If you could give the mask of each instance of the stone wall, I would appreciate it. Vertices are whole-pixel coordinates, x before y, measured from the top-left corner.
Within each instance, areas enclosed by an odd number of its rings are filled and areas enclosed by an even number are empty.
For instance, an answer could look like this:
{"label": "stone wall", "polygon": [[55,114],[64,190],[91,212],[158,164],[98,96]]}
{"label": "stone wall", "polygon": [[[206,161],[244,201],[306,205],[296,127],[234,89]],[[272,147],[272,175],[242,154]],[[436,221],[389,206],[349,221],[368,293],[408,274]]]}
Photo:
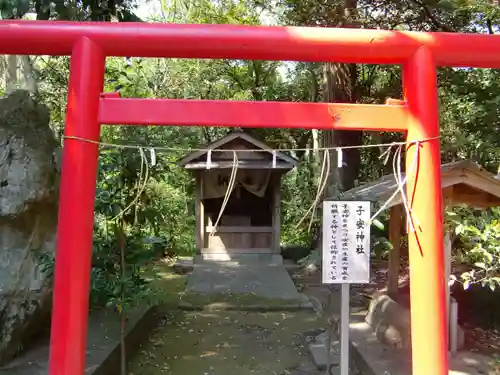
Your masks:
{"label": "stone wall", "polygon": [[40,258],[43,254],[54,254],[57,223],[57,210],[59,179],[59,146],[49,125],[49,110],[29,97],[29,93],[22,91],[15,91],[7,97],[0,99],[0,364],[5,363],[18,353],[29,338],[36,334],[39,329],[48,325],[51,301],[51,280],[42,270]]}

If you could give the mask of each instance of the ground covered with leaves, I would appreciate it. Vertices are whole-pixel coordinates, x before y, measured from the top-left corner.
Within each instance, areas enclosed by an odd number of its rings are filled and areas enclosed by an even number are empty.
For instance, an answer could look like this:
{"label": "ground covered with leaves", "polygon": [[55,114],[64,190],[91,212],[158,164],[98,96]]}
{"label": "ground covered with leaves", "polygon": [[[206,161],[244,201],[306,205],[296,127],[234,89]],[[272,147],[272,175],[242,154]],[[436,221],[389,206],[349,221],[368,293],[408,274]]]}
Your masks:
{"label": "ground covered with leaves", "polygon": [[[159,263],[155,270],[156,275],[152,285],[154,292],[167,296],[158,310],[160,317],[157,327],[130,362],[128,371],[129,375],[158,375],[162,374],[179,375],[257,374],[268,375],[314,375],[319,374],[310,362],[307,345],[325,326],[325,320],[312,310],[284,311],[265,311],[267,306],[272,310],[277,310],[276,301],[270,300],[255,299],[250,296],[225,296],[221,299],[185,294],[185,281],[188,276],[176,274],[168,265]],[[258,310],[247,311],[248,306],[261,306]],[[234,310],[239,306],[242,310]]]}
{"label": "ground covered with leaves", "polygon": [[308,361],[307,342],[320,332],[324,324],[313,312],[270,312],[266,313],[235,311],[201,312],[177,312],[165,314],[160,324],[131,364],[128,372],[135,375],[155,375],[164,374],[181,375],[188,374],[197,375],[236,374],[243,375],[250,374],[281,375],[294,373]]}

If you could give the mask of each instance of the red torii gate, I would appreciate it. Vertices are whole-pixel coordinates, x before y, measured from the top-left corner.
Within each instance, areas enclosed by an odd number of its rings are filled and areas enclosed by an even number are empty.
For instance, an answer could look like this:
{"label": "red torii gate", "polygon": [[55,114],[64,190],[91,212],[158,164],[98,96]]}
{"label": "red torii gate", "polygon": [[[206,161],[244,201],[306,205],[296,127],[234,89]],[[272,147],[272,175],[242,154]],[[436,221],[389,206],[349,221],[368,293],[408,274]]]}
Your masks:
{"label": "red torii gate", "polygon": [[[77,137],[98,142],[101,124],[227,126],[321,129],[357,129],[376,131],[399,131],[407,133],[408,147],[418,145],[421,151],[408,153],[406,162],[409,172],[416,156],[418,168],[408,175],[407,192],[415,215],[419,220],[420,227],[409,233],[411,284],[411,321],[413,375],[448,375],[446,314],[443,242],[438,113],[436,77],[436,66],[500,67],[500,36],[470,34],[401,32],[380,30],[212,25],[195,25],[128,23],[84,23],[29,21],[0,21],[0,54],[53,55],[71,55],[69,86],[61,183],[50,355],[50,375],[84,375],[96,175],[98,159],[98,144],[70,138]],[[316,61],[329,61],[347,63],[397,64],[403,65],[404,104],[376,105],[218,101],[124,99],[114,96],[102,96],[105,56]]]}

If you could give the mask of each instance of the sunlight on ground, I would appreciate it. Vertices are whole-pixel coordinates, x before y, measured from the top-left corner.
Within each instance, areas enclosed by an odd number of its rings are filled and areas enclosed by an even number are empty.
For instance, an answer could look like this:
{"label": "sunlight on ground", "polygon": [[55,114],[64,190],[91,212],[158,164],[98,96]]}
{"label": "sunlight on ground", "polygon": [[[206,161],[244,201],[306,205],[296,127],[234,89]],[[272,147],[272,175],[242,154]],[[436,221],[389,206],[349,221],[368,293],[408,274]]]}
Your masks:
{"label": "sunlight on ground", "polygon": [[[187,277],[175,274],[168,265],[160,264],[148,271],[153,279],[152,284],[157,293],[165,294],[162,298],[164,303],[160,310],[163,318],[157,328],[146,341],[131,362],[129,369],[129,375],[158,375],[162,374],[179,375],[260,374],[264,375],[281,374],[307,360],[307,349],[304,332],[324,327],[324,321],[311,311],[284,312],[265,312],[233,311],[218,311],[206,309],[207,306],[250,306],[272,307],[284,302],[264,299],[251,295],[232,295],[205,296],[184,294],[185,284]],[[177,307],[188,303],[194,308],[206,308],[200,311],[182,311]]]}
{"label": "sunlight on ground", "polygon": [[173,271],[172,267],[165,263],[160,262],[143,272],[145,277],[151,282],[151,293],[158,302],[165,305],[170,308],[177,306],[181,306],[186,309],[201,309],[206,308],[220,310],[250,307],[248,308],[271,310],[274,308],[286,306],[298,308],[304,301],[296,301],[285,299],[274,299],[258,296],[252,293],[242,294],[221,294],[206,295],[186,293],[185,289],[188,276],[178,274]]}
{"label": "sunlight on ground", "polygon": [[185,290],[187,277],[188,276],[176,274],[169,265],[163,262],[159,262],[145,270],[143,275],[150,283],[150,290],[153,300],[159,304],[167,304],[176,303],[181,297]]}
{"label": "sunlight on ground", "polygon": [[221,311],[216,313],[192,312],[179,312],[168,314],[161,324],[131,363],[128,373],[136,375],[150,375],[169,374],[174,375],[257,374],[282,374],[285,370],[294,368],[307,358],[307,349],[302,332],[322,327],[322,323],[310,312],[285,313],[279,312],[266,313]]}

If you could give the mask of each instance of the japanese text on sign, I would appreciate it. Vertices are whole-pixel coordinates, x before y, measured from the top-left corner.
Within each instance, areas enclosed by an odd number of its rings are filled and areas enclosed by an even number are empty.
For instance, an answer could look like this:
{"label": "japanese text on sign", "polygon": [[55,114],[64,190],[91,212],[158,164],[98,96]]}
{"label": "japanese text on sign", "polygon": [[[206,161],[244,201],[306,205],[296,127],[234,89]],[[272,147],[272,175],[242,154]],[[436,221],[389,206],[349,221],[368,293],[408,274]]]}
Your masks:
{"label": "japanese text on sign", "polygon": [[323,273],[322,278],[324,283],[353,283],[358,284],[369,283],[370,279],[370,202],[364,201],[325,201],[323,205],[323,257]]}

